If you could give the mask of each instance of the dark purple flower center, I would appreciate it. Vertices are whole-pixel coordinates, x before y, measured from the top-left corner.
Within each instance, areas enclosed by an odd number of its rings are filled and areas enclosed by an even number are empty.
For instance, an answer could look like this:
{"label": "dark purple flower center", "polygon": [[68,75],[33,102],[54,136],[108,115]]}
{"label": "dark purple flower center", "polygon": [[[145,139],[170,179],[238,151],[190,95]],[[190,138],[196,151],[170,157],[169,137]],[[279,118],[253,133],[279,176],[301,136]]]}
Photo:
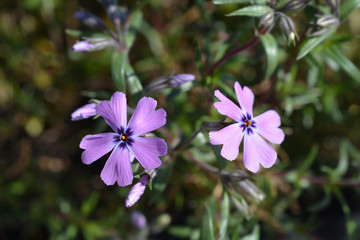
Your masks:
{"label": "dark purple flower center", "polygon": [[245,132],[245,130],[248,135],[249,135],[253,133],[253,129],[257,128],[256,127],[256,123],[252,118],[252,117],[248,112],[246,115],[244,114],[241,119],[242,123],[241,125],[243,132]]}
{"label": "dark purple flower center", "polygon": [[122,148],[127,146],[128,145],[132,146],[133,140],[131,137],[132,133],[130,128],[129,128],[125,130],[124,128],[121,128],[117,130],[117,134],[119,134],[114,137],[114,141],[117,143],[119,143],[119,146],[122,147]]}

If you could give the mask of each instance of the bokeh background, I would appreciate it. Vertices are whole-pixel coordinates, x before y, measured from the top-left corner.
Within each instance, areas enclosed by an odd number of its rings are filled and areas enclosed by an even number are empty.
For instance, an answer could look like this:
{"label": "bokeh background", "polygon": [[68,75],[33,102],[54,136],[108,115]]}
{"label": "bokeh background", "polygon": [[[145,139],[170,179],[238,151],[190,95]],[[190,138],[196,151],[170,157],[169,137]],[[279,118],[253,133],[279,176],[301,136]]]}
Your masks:
{"label": "bokeh background", "polygon": [[[106,127],[102,119],[71,122],[70,114],[94,96],[107,100],[116,89],[111,76],[111,49],[88,53],[71,52],[71,46],[79,39],[66,35],[65,29],[87,29],[72,16],[76,10],[85,9],[101,17],[110,25],[100,1],[48,0],[29,0],[15,1],[5,0],[0,3],[0,239],[199,239],[201,224],[207,207],[212,210],[216,232],[221,210],[221,180],[215,175],[204,171],[193,163],[189,153],[172,158],[166,183],[155,193],[148,189],[138,204],[127,210],[124,205],[125,197],[130,188],[108,187],[99,179],[105,158],[87,166],[81,163],[79,142],[86,134],[99,132]],[[144,86],[156,78],[173,73],[191,73],[196,75],[198,84],[189,91],[178,93],[170,99],[165,92],[153,95],[168,112],[167,128],[173,139],[166,139],[170,146],[189,136],[206,121],[218,121],[222,118],[211,106],[213,89],[231,89],[235,80],[252,88],[256,96],[255,111],[260,112],[273,108],[281,114],[286,140],[278,150],[280,162],[273,168],[253,176],[252,180],[265,194],[265,199],[259,202],[246,198],[252,214],[248,215],[232,207],[228,230],[229,236],[238,235],[244,239],[347,239],[359,237],[360,215],[360,119],[360,94],[359,79],[343,66],[320,50],[311,58],[297,62],[296,57],[300,47],[288,45],[277,26],[273,31],[279,46],[279,66],[268,82],[263,80],[266,61],[263,48],[260,44],[230,59],[209,79],[204,79],[199,62],[213,62],[222,51],[239,45],[251,39],[258,20],[246,17],[224,17],[239,5],[218,6],[209,1],[195,0],[178,0],[168,1],[154,0],[144,6],[143,10],[145,22],[130,53],[130,61]],[[324,44],[323,48],[336,45],[355,66],[359,66],[360,11],[354,11],[342,24],[331,43]],[[203,143],[210,150],[205,131],[201,139],[189,147],[192,156],[201,157],[215,166],[213,155],[203,154],[204,149],[195,144]],[[130,214],[135,210],[142,212],[147,218],[148,226],[140,231],[131,223]],[[292,15],[297,21],[300,37],[306,29],[302,27],[311,22],[306,12]],[[228,164],[231,169],[245,169],[240,159]],[[134,1],[118,1],[120,5],[132,8]]]}

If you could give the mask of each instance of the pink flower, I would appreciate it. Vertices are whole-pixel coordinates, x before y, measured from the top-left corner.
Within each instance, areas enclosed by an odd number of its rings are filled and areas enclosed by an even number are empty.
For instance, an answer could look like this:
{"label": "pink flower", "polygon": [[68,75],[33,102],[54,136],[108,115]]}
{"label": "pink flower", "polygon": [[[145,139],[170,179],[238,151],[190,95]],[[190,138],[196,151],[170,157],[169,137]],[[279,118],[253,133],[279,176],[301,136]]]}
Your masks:
{"label": "pink flower", "polygon": [[237,122],[218,131],[209,133],[210,141],[212,145],[223,145],[221,152],[221,155],[226,159],[232,161],[239,155],[239,147],[242,139],[244,136],[244,163],[246,168],[250,171],[256,173],[259,169],[259,164],[266,168],[273,166],[277,158],[277,153],[263,138],[274,144],[281,144],[285,137],[284,133],[279,127],[281,123],[280,117],[274,110],[270,110],[256,117],[253,116],[253,111],[254,93],[247,87],[241,88],[240,84],[237,81],[234,86],[236,94],[240,107],[227,98],[218,90],[215,91],[215,96],[221,101],[214,103],[215,108],[223,115],[226,115]]}
{"label": "pink flower", "polygon": [[129,122],[127,122],[127,102],[125,94],[121,92],[115,92],[111,98],[110,102],[106,101],[102,101],[96,108],[97,114],[103,117],[114,132],[110,132],[91,135],[86,135],[82,140],[79,147],[86,150],[80,155],[84,164],[90,164],[111,151],[111,153],[100,175],[106,185],[113,185],[116,181],[119,186],[123,187],[131,184],[133,180],[133,175],[131,163],[135,156],[144,169],[149,170],[159,167],[162,163],[159,157],[167,154],[167,144],[163,139],[154,137],[149,138],[141,137],[145,134],[163,126],[166,122],[166,112],[162,108],[155,110],[157,101],[150,97],[145,97],[141,98]]}

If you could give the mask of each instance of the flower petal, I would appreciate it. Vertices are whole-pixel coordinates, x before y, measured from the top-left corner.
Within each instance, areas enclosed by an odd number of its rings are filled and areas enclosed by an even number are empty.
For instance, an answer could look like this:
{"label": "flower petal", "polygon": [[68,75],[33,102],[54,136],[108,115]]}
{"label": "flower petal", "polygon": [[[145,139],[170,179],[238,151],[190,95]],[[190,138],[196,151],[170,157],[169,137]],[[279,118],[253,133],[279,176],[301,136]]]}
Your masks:
{"label": "flower petal", "polygon": [[71,114],[71,119],[72,121],[76,121],[86,119],[96,115],[96,106],[98,106],[94,103],[89,103],[91,104],[87,104],[79,108]]}
{"label": "flower petal", "polygon": [[266,168],[273,166],[277,158],[277,154],[275,150],[260,136],[256,133],[250,135],[246,135],[244,141],[244,163],[246,168],[250,171],[256,173],[259,169],[259,163]]}
{"label": "flower petal", "polygon": [[138,103],[136,108],[129,122],[128,126],[131,130],[133,136],[138,136],[154,130],[163,126],[166,122],[166,114],[165,110],[161,109],[155,110],[157,103],[157,101],[150,97],[143,97]]}
{"label": "flower petal", "polygon": [[254,95],[252,91],[247,87],[246,86],[242,89],[239,83],[237,82],[236,81],[234,86],[236,94],[236,95],[239,102],[242,110],[248,113],[252,116],[253,115],[253,111]]}
{"label": "flower petal", "polygon": [[241,119],[242,113],[241,109],[232,101],[226,97],[218,90],[216,90],[214,95],[220,100],[220,102],[216,102],[215,101],[214,106],[218,111],[218,112],[231,118],[236,121],[238,121]]}
{"label": "flower petal", "polygon": [[159,167],[162,163],[158,156],[162,156],[166,155],[167,151],[167,145],[165,141],[163,139],[159,138],[148,138],[138,137],[134,139],[134,143],[129,147],[135,157],[140,163],[143,167],[144,169],[149,170]]}
{"label": "flower petal", "polygon": [[254,118],[254,119],[256,123],[257,132],[263,137],[269,141],[275,144],[280,144],[283,142],[285,135],[282,129],[278,128],[280,126],[281,122],[279,114],[273,110],[269,110],[262,114]]}
{"label": "flower petal", "polygon": [[129,150],[125,147],[121,147],[118,145],[114,149],[106,163],[101,173],[101,178],[106,185],[113,185],[117,181],[120,187],[126,186],[131,184],[133,179],[133,175],[130,160],[130,154]]}
{"label": "flower petal", "polygon": [[96,108],[98,114],[102,116],[111,128],[116,132],[122,127],[124,128],[126,127],[127,117],[127,109],[126,96],[124,93],[120,92],[115,92],[112,97],[110,101],[110,103],[107,101],[103,101],[98,105],[97,110]]}
{"label": "flower petal", "polygon": [[232,124],[218,131],[214,132],[210,132],[209,135],[211,144],[216,145],[223,144],[223,146],[221,151],[221,155],[226,159],[231,161],[235,159],[238,156],[239,152],[239,146],[241,142],[242,138],[244,134],[241,129],[240,124],[236,123],[237,124]]}
{"label": "flower petal", "polygon": [[90,164],[101,157],[106,154],[113,149],[115,145],[114,138],[117,135],[114,133],[103,133],[99,134],[91,135],[86,135],[82,140],[80,143],[80,148],[85,149],[81,156],[82,160],[84,164]]}

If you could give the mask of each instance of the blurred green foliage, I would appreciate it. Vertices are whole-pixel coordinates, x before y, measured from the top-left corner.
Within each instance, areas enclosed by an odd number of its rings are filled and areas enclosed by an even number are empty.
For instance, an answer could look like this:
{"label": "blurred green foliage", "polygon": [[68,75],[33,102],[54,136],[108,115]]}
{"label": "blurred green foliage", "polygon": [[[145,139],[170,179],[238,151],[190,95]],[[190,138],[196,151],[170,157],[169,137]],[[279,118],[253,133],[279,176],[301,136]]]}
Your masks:
{"label": "blurred green foliage", "polygon": [[[139,22],[133,21],[135,31],[126,40],[132,46],[129,53],[129,63],[124,64],[124,57],[110,49],[98,52],[80,53],[70,51],[79,32],[64,33],[66,29],[90,31],[73,18],[74,11],[85,8],[109,22],[99,1],[43,0],[5,1],[0,2],[0,228],[0,239],[258,239],[355,239],[359,237],[360,135],[360,89],[359,54],[360,14],[358,1],[345,1],[340,9],[341,25],[322,37],[309,38],[304,34],[311,25],[315,14],[311,5],[302,11],[288,14],[296,20],[300,41],[294,46],[288,45],[277,25],[254,46],[227,59],[209,74],[209,68],[229,51],[251,40],[258,23],[258,18],[226,15],[248,5],[234,4],[216,5],[210,1],[197,0],[145,1],[139,12]],[[198,77],[193,84],[153,94],[168,114],[166,127],[160,133],[171,147],[188,138],[206,122],[216,122],[222,118],[212,106],[214,89],[221,89],[229,98],[236,99],[232,87],[235,80],[252,88],[255,94],[255,115],[271,108],[276,110],[282,117],[282,127],[286,135],[285,142],[277,148],[279,160],[275,166],[252,175],[250,180],[236,182],[236,191],[224,191],[226,187],[217,174],[204,170],[194,162],[206,163],[231,172],[236,169],[244,170],[241,157],[233,162],[224,162],[217,147],[210,148],[207,131],[200,133],[190,145],[178,153],[164,158],[164,164],[154,180],[152,192],[148,189],[137,205],[130,209],[125,209],[124,200],[129,188],[107,187],[98,177],[106,160],[101,159],[89,166],[82,165],[78,144],[85,134],[101,132],[106,126],[102,119],[71,122],[69,114],[92,98],[108,99],[115,90],[125,90],[122,82],[125,77],[137,88],[126,89],[133,96],[129,105],[134,107],[143,87],[158,77],[181,72],[194,74]],[[138,230],[130,222],[130,212],[135,209],[144,213],[148,221],[146,229]],[[138,1],[119,1],[120,6],[135,7]]]}

